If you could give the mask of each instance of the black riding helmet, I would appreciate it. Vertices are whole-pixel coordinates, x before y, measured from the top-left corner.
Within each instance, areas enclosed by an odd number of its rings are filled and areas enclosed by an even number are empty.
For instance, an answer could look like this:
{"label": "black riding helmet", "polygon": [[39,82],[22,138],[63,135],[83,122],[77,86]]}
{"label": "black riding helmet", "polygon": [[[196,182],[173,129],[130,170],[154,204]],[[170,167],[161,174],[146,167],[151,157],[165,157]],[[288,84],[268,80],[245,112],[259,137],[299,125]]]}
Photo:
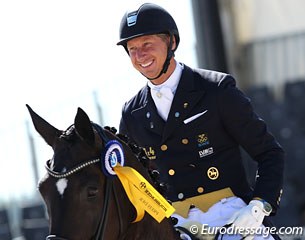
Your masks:
{"label": "black riding helmet", "polygon": [[[168,68],[170,60],[178,46],[180,39],[178,29],[176,24],[174,20],[170,14],[166,10],[159,6],[155,4],[149,3],[145,3],[139,7],[139,9],[125,13],[121,21],[120,28],[120,40],[116,45],[122,45],[128,54],[127,45],[127,41],[140,36],[158,34],[164,33],[170,35],[170,42],[167,53],[167,57],[163,66],[162,70],[158,76],[152,79],[148,78],[150,80],[156,79],[166,72]],[[176,42],[176,46],[174,50],[172,50],[172,38],[174,35]]]}

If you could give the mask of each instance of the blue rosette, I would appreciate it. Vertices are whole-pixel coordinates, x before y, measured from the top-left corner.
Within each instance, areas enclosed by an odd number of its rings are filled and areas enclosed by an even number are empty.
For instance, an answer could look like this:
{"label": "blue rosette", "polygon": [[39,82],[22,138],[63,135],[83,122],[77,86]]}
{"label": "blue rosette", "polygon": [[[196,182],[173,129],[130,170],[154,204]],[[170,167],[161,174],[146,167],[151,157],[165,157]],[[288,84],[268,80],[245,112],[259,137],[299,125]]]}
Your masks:
{"label": "blue rosette", "polygon": [[102,155],[101,161],[102,169],[105,175],[109,177],[113,176],[117,175],[116,174],[113,169],[118,163],[122,166],[124,166],[124,157],[123,148],[120,142],[116,140],[111,140],[107,142],[104,153]]}

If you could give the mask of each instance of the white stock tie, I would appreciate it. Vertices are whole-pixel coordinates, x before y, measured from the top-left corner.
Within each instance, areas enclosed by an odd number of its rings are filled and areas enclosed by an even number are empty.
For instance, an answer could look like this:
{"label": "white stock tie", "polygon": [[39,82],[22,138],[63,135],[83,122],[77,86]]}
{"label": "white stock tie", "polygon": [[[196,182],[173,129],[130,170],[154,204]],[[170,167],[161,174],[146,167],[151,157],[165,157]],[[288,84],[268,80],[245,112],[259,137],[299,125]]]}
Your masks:
{"label": "white stock tie", "polygon": [[151,91],[152,97],[154,101],[157,108],[159,114],[162,118],[162,119],[166,121],[167,120],[170,109],[174,95],[169,87],[163,86],[165,87],[159,88],[152,88]]}

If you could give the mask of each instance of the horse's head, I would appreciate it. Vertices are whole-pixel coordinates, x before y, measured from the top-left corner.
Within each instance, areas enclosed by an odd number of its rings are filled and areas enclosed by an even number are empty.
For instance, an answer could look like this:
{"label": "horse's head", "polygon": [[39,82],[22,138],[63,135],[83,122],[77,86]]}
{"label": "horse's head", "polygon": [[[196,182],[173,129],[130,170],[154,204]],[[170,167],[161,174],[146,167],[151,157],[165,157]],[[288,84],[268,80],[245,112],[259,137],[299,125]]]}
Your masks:
{"label": "horse's head", "polygon": [[[135,219],[135,212],[127,197],[124,193],[123,189],[117,178],[106,177],[101,169],[102,168],[101,155],[104,151],[105,145],[108,140],[115,139],[119,141],[117,137],[109,131],[103,129],[96,124],[92,123],[87,115],[83,110],[79,108],[75,117],[74,124],[64,131],[59,130],[51,125],[37,114],[27,105],[35,128],[45,141],[52,147],[54,154],[52,158],[46,164],[47,172],[46,176],[39,182],[39,190],[46,204],[48,212],[50,224],[50,235],[47,239],[99,239],[100,234],[104,234],[102,229],[106,223],[105,214],[118,220],[107,225],[107,232],[112,233],[108,239],[118,239],[120,233],[128,226],[121,220],[127,218],[130,223]],[[126,156],[126,164],[129,164],[128,159],[135,157],[127,146],[122,141],[122,145]],[[117,209],[120,202],[128,203],[120,211],[111,209]],[[131,161],[130,166],[139,169],[135,164],[140,164],[139,161]],[[107,182],[111,182],[114,187],[107,187]],[[147,177],[147,173],[142,172],[140,173]]]}
{"label": "horse's head", "polygon": [[114,158],[125,159],[124,165],[134,168],[148,181],[152,181],[148,172],[143,166],[144,152],[134,144],[127,144],[110,130],[92,123],[86,113],[79,108],[75,117],[74,124],[64,131],[58,130],[38,115],[27,105],[35,128],[42,137],[52,148],[54,153],[52,158],[46,162],[47,175],[39,182],[38,188],[47,207],[50,225],[50,234],[46,239],[51,240],[74,240],[105,239],[110,240],[115,239],[176,239],[177,235],[173,230],[171,222],[166,219],[159,223],[146,213],[141,222],[133,223],[137,215],[136,211],[129,199],[119,179],[110,175],[108,165],[113,159],[112,152],[116,152]]}

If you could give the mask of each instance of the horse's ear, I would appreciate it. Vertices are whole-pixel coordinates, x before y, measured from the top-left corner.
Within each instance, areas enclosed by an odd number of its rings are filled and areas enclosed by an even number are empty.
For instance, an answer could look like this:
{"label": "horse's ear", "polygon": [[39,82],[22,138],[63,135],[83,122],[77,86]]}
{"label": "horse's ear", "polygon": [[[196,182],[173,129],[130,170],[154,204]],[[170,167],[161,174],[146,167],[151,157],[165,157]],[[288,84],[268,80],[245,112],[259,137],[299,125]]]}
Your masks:
{"label": "horse's ear", "polygon": [[92,125],[90,120],[87,114],[80,108],[78,108],[77,113],[75,117],[74,124],[77,134],[85,141],[89,144],[92,145],[93,145],[95,141],[95,137]]}
{"label": "horse's ear", "polygon": [[26,103],[26,107],[27,107],[31,117],[32,121],[37,132],[39,133],[49,146],[53,147],[54,142],[57,137],[63,132],[54,127],[33,111],[31,107],[27,104]]}

